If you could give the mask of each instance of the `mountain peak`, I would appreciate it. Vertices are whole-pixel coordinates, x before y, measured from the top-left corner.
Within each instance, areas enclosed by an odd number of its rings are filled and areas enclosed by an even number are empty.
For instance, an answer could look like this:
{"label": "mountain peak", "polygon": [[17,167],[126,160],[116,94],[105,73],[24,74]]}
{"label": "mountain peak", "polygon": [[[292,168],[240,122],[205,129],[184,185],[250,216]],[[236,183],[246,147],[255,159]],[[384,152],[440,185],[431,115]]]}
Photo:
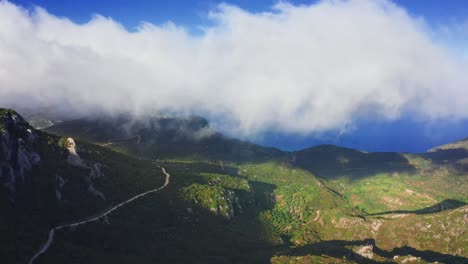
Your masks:
{"label": "mountain peak", "polygon": [[28,129],[32,129],[32,128],[24,118],[15,111],[10,109],[2,108],[0,108],[0,132],[8,131],[13,129],[14,127],[18,128],[22,128],[22,130]]}

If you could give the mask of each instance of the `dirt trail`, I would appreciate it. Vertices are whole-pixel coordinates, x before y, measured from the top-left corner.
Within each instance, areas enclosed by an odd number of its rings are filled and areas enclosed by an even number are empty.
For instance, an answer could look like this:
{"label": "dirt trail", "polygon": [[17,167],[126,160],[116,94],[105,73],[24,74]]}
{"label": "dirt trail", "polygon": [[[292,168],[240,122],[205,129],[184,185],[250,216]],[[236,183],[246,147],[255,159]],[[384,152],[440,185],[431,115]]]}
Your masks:
{"label": "dirt trail", "polygon": [[112,212],[125,205],[139,198],[151,193],[159,191],[165,188],[170,182],[170,174],[166,171],[164,167],[160,167],[164,175],[166,176],[164,185],[158,188],[144,192],[133,197],[106,210],[94,216],[83,218],[72,223],[60,225],[55,227],[51,228],[48,235],[48,239],[29,261],[28,264],[33,264],[36,259],[41,255],[46,252],[52,243],[54,239],[55,231],[62,229],[66,227],[73,227],[85,224],[96,221],[108,215]]}

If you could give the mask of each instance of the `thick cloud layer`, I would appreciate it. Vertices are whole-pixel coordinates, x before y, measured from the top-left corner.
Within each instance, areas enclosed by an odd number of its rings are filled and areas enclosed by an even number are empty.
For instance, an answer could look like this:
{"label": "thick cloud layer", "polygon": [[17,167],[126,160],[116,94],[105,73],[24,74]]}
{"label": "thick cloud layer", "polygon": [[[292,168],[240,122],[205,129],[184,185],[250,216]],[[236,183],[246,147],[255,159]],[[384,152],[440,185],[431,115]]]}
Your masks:
{"label": "thick cloud layer", "polygon": [[187,113],[205,115],[217,120],[221,128],[249,135],[268,130],[305,133],[347,128],[358,118],[394,119],[405,113],[429,120],[440,119],[463,119],[468,117],[468,66],[466,61],[439,42],[436,33],[420,19],[409,16],[403,9],[388,1],[324,1],[307,6],[295,6],[285,3],[278,4],[272,10],[261,13],[253,13],[228,5],[221,5],[209,14],[214,23],[199,35],[188,34],[186,30],[171,23],[160,25],[144,23],[134,32],[130,32],[111,18],[96,16],[86,24],[77,24],[65,18],[57,17],[40,8],[28,11],[5,1],[0,2],[0,104],[19,107],[54,107],[62,112],[83,114],[108,112],[112,113],[129,112],[137,114],[160,113]]}

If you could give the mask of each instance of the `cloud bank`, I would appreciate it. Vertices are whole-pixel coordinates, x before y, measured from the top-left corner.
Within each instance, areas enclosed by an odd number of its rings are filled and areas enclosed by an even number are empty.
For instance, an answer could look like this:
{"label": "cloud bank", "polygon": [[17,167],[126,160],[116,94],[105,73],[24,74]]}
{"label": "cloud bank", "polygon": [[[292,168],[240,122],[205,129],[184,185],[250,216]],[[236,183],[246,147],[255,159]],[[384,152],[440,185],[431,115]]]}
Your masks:
{"label": "cloud bank", "polygon": [[187,30],[170,22],[163,25],[143,23],[134,31],[129,31],[113,19],[96,15],[86,24],[77,24],[66,18],[58,17],[38,7],[31,11],[5,1],[0,2],[0,105],[18,107],[52,107],[63,113],[81,114],[130,112],[136,114],[161,113],[195,114],[207,116],[217,121],[219,128],[244,135],[253,135],[268,131],[303,133],[319,132],[347,128],[358,118],[395,119],[405,114],[428,120],[468,118],[468,65],[466,60],[454,53],[437,39],[436,33],[420,18],[411,17],[404,9],[388,1],[336,0],[298,6],[281,2],[263,13],[252,13],[230,5],[222,4],[208,14],[213,23],[198,35],[189,34]]}

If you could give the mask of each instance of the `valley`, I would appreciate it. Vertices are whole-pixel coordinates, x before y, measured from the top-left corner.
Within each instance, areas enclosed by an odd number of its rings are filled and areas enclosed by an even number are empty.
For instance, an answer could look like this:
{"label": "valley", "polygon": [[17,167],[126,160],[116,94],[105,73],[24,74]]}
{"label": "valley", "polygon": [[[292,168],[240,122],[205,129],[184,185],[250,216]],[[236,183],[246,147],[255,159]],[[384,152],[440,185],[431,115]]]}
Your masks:
{"label": "valley", "polygon": [[[295,152],[287,152],[229,138],[211,130],[204,118],[155,118],[141,122],[123,118],[63,121],[40,131],[28,126],[15,111],[1,110],[2,149],[14,149],[1,155],[2,204],[0,208],[8,217],[2,219],[2,243],[6,245],[15,240],[13,245],[2,248],[1,257],[7,263],[26,263],[31,259],[37,263],[304,263],[468,263],[468,172],[466,164],[468,150],[464,144],[456,143],[425,153],[371,153],[329,145],[322,145]],[[79,162],[69,162],[68,138],[74,138]],[[14,192],[4,186],[13,181]],[[33,152],[38,154],[40,161],[35,163]],[[22,156],[26,156],[30,166],[25,166]]]}

